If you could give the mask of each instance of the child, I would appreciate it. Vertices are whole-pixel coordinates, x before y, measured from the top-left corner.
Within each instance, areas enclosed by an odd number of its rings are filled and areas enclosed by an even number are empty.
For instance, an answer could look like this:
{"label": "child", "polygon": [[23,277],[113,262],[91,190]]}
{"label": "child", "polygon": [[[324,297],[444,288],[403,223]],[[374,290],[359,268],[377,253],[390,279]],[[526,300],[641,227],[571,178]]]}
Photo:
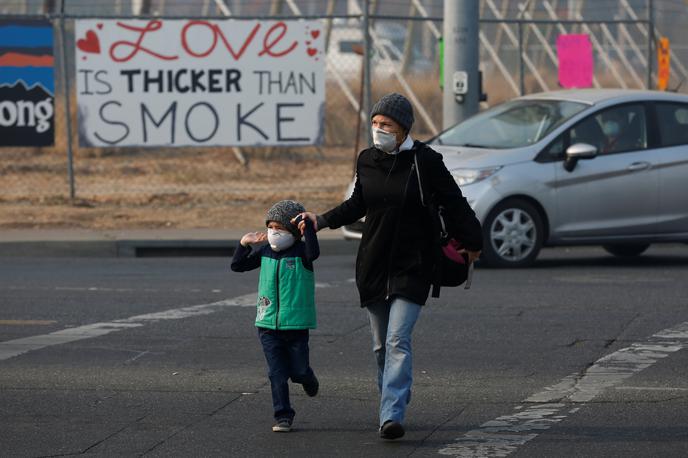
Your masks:
{"label": "child", "polygon": [[[266,219],[267,232],[253,232],[243,236],[233,258],[231,269],[237,272],[249,271],[260,267],[256,325],[268,365],[274,411],[275,425],[271,428],[275,432],[290,432],[295,413],[289,402],[288,380],[302,384],[307,395],[312,397],[318,393],[319,382],[309,364],[309,329],[316,328],[315,291],[313,261],[319,257],[319,244],[311,221],[306,218],[304,231],[305,243],[301,239],[301,234],[291,220],[306,210],[299,202],[284,200],[275,204],[269,209]],[[268,240],[268,244],[254,247]]]}

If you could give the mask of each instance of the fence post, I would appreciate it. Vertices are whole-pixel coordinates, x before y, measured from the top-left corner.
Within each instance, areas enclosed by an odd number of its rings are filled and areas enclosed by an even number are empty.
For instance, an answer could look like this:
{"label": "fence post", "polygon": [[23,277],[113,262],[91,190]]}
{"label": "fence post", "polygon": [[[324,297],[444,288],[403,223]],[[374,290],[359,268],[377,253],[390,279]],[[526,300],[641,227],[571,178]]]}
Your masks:
{"label": "fence post", "polygon": [[651,89],[652,87],[653,53],[652,55],[655,36],[654,32],[655,28],[654,19],[654,0],[648,0],[647,7],[648,5],[648,20],[649,24],[647,49],[647,89]]}
{"label": "fence post", "polygon": [[59,18],[60,22],[60,38],[62,63],[61,67],[63,82],[64,95],[66,115],[65,114],[67,141],[68,172],[70,199],[72,202],[75,198],[75,182],[73,162],[72,136],[71,119],[71,89],[68,72],[67,58],[68,54],[67,50],[65,26],[65,4],[66,0],[62,0],[61,5]]}

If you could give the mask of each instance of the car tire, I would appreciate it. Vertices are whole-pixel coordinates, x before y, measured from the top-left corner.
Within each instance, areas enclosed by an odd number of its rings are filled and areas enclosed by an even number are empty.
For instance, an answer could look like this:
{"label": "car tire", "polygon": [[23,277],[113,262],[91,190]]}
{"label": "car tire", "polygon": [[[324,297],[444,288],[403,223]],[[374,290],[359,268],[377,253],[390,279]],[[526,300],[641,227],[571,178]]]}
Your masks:
{"label": "car tire", "polygon": [[609,253],[615,256],[622,257],[630,257],[637,256],[641,254],[649,248],[650,244],[611,244],[609,245],[603,245],[603,248]]}
{"label": "car tire", "polygon": [[540,213],[532,204],[520,199],[508,199],[497,205],[488,215],[483,225],[484,248],[481,257],[481,264],[493,267],[525,267],[531,265],[537,257],[544,241],[544,227]]}

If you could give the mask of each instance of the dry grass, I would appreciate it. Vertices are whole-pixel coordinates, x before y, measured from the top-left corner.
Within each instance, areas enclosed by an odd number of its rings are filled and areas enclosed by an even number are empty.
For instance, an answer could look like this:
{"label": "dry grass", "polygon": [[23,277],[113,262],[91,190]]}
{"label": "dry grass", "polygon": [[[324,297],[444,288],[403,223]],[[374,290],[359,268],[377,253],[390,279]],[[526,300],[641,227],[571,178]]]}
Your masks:
{"label": "dry grass", "polygon": [[320,158],[316,152],[290,153],[288,157],[249,155],[248,167],[242,166],[229,151],[207,150],[184,154],[173,153],[127,157],[112,154],[102,157],[79,157],[75,159],[76,199],[70,202],[65,160],[52,155],[22,159],[20,164],[5,155],[0,168],[0,183],[6,191],[0,198],[0,228],[82,228],[107,229],[172,227],[179,228],[237,228],[260,225],[266,209],[277,200],[288,198],[299,200],[312,210],[321,211],[341,201],[344,190],[351,177],[351,152],[341,148],[329,148]]}

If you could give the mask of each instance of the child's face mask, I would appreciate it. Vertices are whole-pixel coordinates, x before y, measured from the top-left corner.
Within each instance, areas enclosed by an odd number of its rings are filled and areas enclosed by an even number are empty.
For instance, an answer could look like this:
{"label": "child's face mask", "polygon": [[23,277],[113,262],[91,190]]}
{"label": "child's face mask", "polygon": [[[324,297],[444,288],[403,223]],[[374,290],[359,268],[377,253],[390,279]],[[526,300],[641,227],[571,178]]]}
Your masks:
{"label": "child's face mask", "polygon": [[270,246],[274,251],[278,252],[287,249],[293,245],[295,241],[295,237],[288,231],[276,229],[268,228],[267,231],[267,236]]}
{"label": "child's face mask", "polygon": [[378,128],[374,127],[372,129],[372,134],[374,146],[382,151],[389,153],[394,151],[397,142],[396,140],[396,136],[394,133],[390,133]]}

